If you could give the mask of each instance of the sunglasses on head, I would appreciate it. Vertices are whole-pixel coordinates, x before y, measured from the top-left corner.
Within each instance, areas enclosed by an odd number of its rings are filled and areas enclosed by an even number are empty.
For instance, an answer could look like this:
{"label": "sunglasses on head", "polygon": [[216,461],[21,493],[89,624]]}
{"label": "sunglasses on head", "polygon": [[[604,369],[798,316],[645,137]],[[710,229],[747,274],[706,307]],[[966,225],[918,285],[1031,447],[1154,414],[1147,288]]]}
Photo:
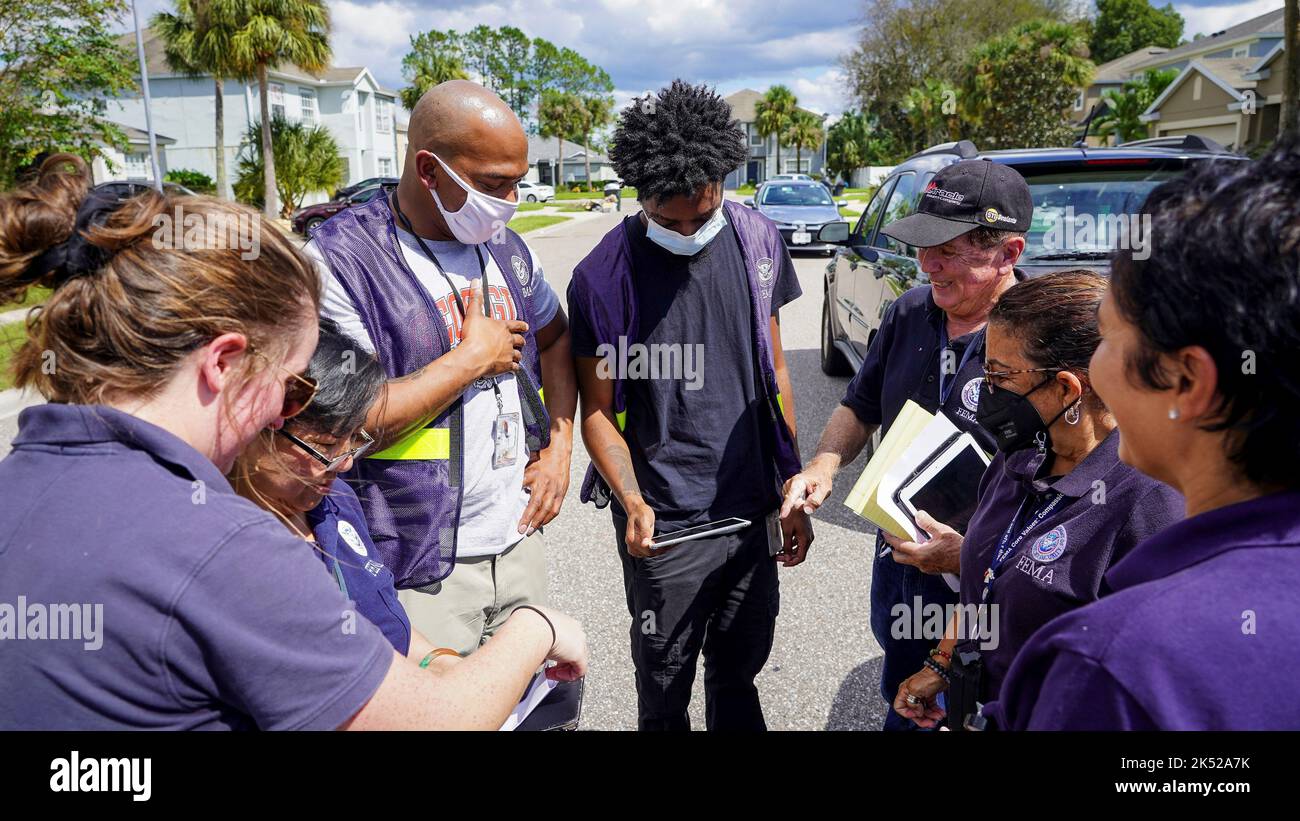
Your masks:
{"label": "sunglasses on head", "polygon": [[283,405],[280,412],[280,416],[287,419],[298,415],[310,405],[318,390],[318,382],[313,378],[304,376],[293,372],[273,361],[258,351],[252,349],[253,353],[280,370],[288,374],[290,378],[285,381]]}

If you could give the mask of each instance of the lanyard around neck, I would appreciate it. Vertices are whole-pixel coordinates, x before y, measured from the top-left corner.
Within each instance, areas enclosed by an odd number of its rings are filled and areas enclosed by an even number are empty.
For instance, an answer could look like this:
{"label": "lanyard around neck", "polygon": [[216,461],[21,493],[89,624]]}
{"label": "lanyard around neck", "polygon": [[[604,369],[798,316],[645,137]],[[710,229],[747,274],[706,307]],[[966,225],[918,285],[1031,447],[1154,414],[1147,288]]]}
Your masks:
{"label": "lanyard around neck", "polygon": [[1011,534],[1021,519],[1031,496],[1027,496],[1022,501],[1015,516],[1002,535],[998,547],[984,576],[984,586],[981,597],[981,602],[987,601],[994,580],[1000,567],[1015,550],[1021,541],[1046,518],[1064,497],[1062,493],[1056,492],[1049,502],[1040,508],[1029,523],[1024,526],[1014,540],[1011,539]]}
{"label": "lanyard around neck", "polygon": [[[446,272],[445,267],[421,237],[415,232],[409,219],[403,212],[398,201],[396,189],[391,196],[392,208],[405,229],[413,236],[423,252],[430,260],[446,282],[457,305],[463,321],[467,316],[466,308],[457,287]],[[485,316],[491,316],[491,307],[486,269],[486,261],[480,248],[477,244],[474,248],[479,263]],[[494,391],[499,411],[503,406],[503,399],[495,377],[487,377]]]}

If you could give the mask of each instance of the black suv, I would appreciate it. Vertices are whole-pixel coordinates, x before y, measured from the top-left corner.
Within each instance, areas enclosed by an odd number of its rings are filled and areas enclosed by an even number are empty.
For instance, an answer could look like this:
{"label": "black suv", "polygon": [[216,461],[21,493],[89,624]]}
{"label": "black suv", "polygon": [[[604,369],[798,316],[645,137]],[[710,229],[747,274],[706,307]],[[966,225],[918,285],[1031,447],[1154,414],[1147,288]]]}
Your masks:
{"label": "black suv", "polygon": [[1154,186],[1183,173],[1193,163],[1212,161],[1248,161],[1208,139],[1196,136],[1178,136],[1137,141],[1103,149],[1086,147],[980,151],[969,141],[942,144],[918,153],[893,169],[877,190],[863,214],[851,229],[844,223],[826,225],[816,239],[839,246],[826,269],[822,318],[821,361],[823,371],[831,375],[850,375],[860,366],[890,303],[905,291],[930,281],[917,262],[916,250],[880,233],[880,227],[912,213],[935,172],[952,163],[979,158],[1010,165],[1026,178],[1034,201],[1034,217],[1026,238],[1026,250],[1017,266],[1031,276],[1067,268],[1089,268],[1106,272],[1110,250],[1115,246],[1118,217],[1136,214]]}

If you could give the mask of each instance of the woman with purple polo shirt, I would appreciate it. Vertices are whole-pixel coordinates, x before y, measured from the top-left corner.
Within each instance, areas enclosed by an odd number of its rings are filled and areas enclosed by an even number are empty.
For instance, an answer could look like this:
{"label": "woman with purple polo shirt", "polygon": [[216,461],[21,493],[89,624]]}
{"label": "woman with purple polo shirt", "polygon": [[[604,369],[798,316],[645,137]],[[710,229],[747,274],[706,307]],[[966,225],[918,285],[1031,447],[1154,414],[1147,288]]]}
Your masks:
{"label": "woman with purple polo shirt", "polygon": [[[1103,573],[1143,539],[1181,518],[1182,500],[1174,490],[1120,462],[1115,419],[1092,388],[1088,364],[1098,343],[1097,307],[1105,291],[1105,278],[1087,270],[1056,272],[1016,284],[1002,294],[990,314],[986,342],[985,377],[977,412],[980,423],[996,437],[999,450],[981,482],[978,507],[964,535],[919,513],[917,522],[934,537],[960,546],[960,606],[950,615],[948,633],[919,671],[900,684],[893,710],[923,727],[935,727],[946,714],[949,728],[961,730],[967,717],[995,695],[1016,654],[1034,632],[1056,616],[1097,600],[1105,591]],[[916,552],[918,545],[886,535],[895,551]],[[938,694],[947,691],[945,705],[939,705]]]}
{"label": "woman with purple polo shirt", "polygon": [[321,318],[318,345],[305,373],[318,387],[313,403],[278,430],[266,430],[241,453],[229,478],[238,493],[279,518],[291,532],[313,545],[315,554],[345,597],[354,602],[360,615],[378,627],[398,652],[422,659],[430,653],[459,657],[455,650],[438,649],[412,629],[406,613],[397,596],[392,572],[381,560],[372,542],[359,499],[340,475],[368,452],[374,440],[362,427],[385,382],[385,374],[374,356],[357,346],[332,319]]}
{"label": "woman with purple polo shirt", "polygon": [[[0,303],[20,298],[33,284],[53,288],[48,300],[31,314],[14,365],[16,385],[38,391],[51,401],[23,410],[12,452],[0,462],[0,603],[22,623],[0,622],[0,729],[235,729],[498,728],[544,658],[560,661],[552,677],[577,677],[586,669],[586,642],[576,622],[549,610],[520,611],[472,659],[420,666],[399,653],[374,624],[346,616],[352,608],[304,541],[293,537],[275,518],[236,494],[223,474],[261,430],[277,429],[311,402],[317,386],[302,373],[316,347],[320,275],[279,230],[245,207],[209,198],[148,192],[126,200],[90,187],[85,161],[68,153],[45,160],[35,181],[0,198]],[[235,244],[229,237],[242,226],[252,226]]]}
{"label": "woman with purple polo shirt", "polygon": [[1300,146],[1293,139],[1251,163],[1208,163],[1152,191],[1142,210],[1150,219],[1146,254],[1121,249],[1113,255],[1110,287],[1100,309],[1101,342],[1091,362],[1096,389],[1112,410],[1121,431],[1119,456],[1125,463],[1178,489],[1186,498],[1186,519],[1142,542],[1105,574],[1110,595],[1049,623],[1034,635],[1012,665],[997,700],[984,711],[998,726],[1013,729],[1180,729],[1197,730],[1300,729],[1300,700],[1293,694],[1300,667],[1292,650],[1300,644]]}

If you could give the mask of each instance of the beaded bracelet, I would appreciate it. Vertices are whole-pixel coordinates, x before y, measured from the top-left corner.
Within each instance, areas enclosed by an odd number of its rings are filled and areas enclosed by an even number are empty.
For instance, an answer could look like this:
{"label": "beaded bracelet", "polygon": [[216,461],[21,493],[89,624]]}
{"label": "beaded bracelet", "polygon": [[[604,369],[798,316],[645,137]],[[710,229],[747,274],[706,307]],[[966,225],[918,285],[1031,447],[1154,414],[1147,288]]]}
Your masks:
{"label": "beaded bracelet", "polygon": [[923,661],[923,665],[936,673],[943,680],[945,684],[950,684],[950,680],[948,672],[932,658],[927,658]]}

